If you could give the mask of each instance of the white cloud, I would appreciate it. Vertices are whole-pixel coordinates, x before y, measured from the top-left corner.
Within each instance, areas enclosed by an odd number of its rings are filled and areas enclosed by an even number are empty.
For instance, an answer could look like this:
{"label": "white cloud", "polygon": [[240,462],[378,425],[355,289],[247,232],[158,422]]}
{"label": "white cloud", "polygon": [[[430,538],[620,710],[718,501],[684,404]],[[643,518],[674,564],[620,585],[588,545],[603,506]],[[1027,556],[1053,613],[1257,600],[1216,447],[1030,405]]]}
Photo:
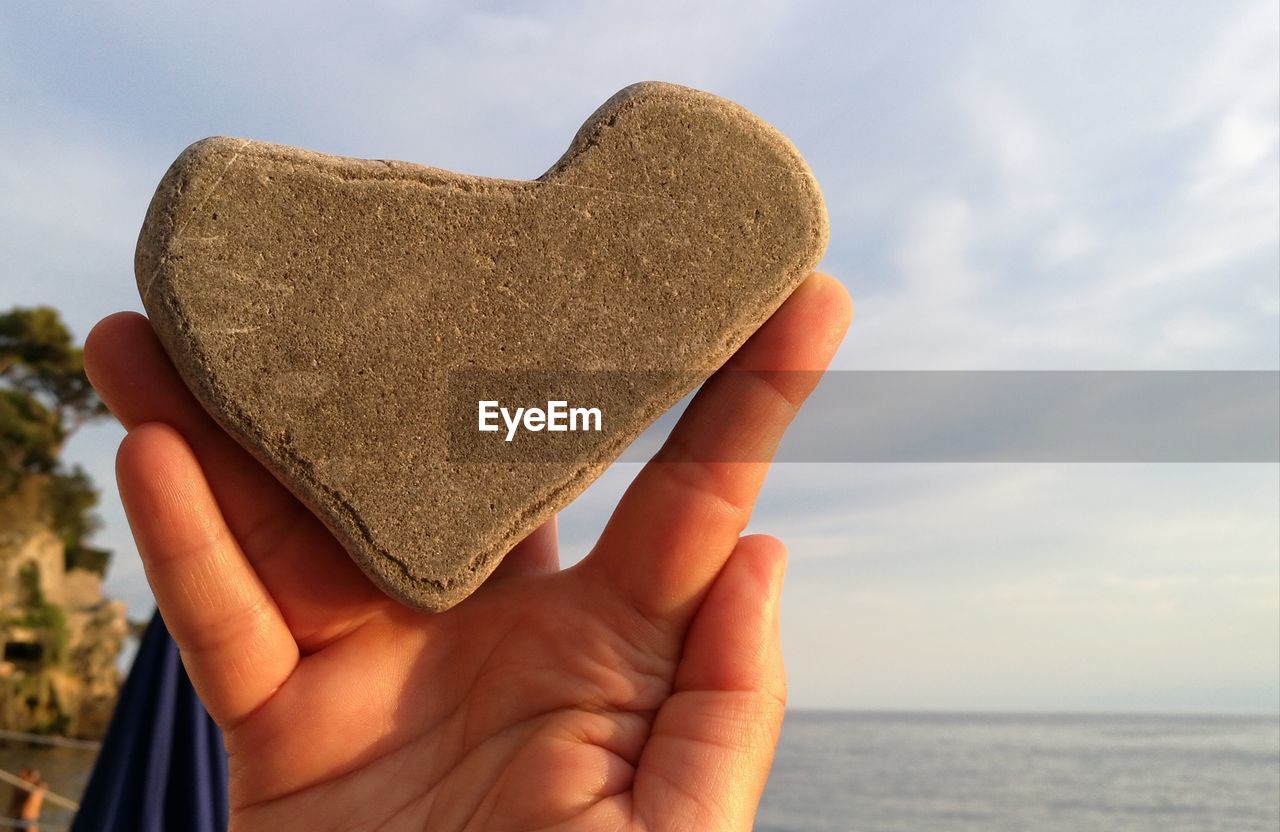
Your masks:
{"label": "white cloud", "polygon": [[1025,216],[1054,210],[1062,202],[1057,179],[1066,173],[1066,160],[1050,130],[1021,101],[992,78],[975,74],[953,88],[952,95],[962,116],[962,124],[971,134],[974,146],[979,149],[980,161],[992,170],[1000,187],[999,198],[1004,220],[1016,220]]}
{"label": "white cloud", "polygon": [[906,227],[893,250],[894,262],[902,276],[906,291],[911,292],[922,305],[936,306],[962,302],[989,288],[990,277],[973,263],[971,249],[975,239],[975,229],[970,206],[964,199],[947,194],[925,196],[907,219]]}
{"label": "white cloud", "polygon": [[0,292],[9,303],[27,305],[52,303],[60,307],[81,338],[96,319],[123,306],[139,308],[132,282],[132,257],[139,219],[152,192],[135,161],[108,142],[93,139],[91,127],[70,125],[48,114],[36,119],[9,106],[0,108],[0,120],[24,124],[24,129],[0,133],[0,203],[0,255],[6,266],[0,278]]}
{"label": "white cloud", "polygon": [[1276,47],[1276,33],[1280,26],[1280,7],[1268,0],[1254,0],[1239,8],[1236,14],[1225,13],[1217,19],[1224,21],[1209,36],[1199,55],[1182,67],[1183,73],[1176,86],[1177,94],[1170,97],[1164,126],[1167,130],[1192,126],[1236,113],[1245,113],[1275,116],[1280,103],[1280,54]]}
{"label": "white cloud", "polygon": [[938,142],[933,154],[875,159],[876,175],[897,183],[898,193],[875,192],[880,201],[856,216],[859,223],[875,223],[893,253],[878,280],[859,290],[860,268],[848,267],[860,313],[842,365],[889,368],[1183,369],[1277,366],[1275,309],[1280,288],[1275,269],[1280,256],[1280,54],[1275,41],[1275,4],[1255,4],[1237,16],[1224,9],[1209,22],[1184,20],[1170,43],[1136,42],[1148,20],[1120,19],[1129,29],[1110,29],[1099,16],[1018,8],[1010,17],[989,23],[934,79],[950,96],[923,125]]}
{"label": "white cloud", "polygon": [[1098,230],[1079,218],[1068,217],[1061,220],[1048,231],[1038,246],[1037,257],[1037,265],[1042,269],[1055,269],[1097,252],[1100,245]]}
{"label": "white cloud", "polygon": [[[1037,708],[1053,696],[1066,708],[1272,709],[1280,703],[1274,682],[1280,675],[1280,581],[1274,554],[1280,549],[1280,520],[1272,510],[1280,497],[1274,466],[976,466],[783,466],[776,470],[769,488],[800,491],[808,510],[787,505],[765,508],[754,526],[780,535],[792,550],[784,633],[796,705],[829,707],[847,704],[876,708]],[[1213,700],[1211,679],[1240,685],[1228,699]]]}

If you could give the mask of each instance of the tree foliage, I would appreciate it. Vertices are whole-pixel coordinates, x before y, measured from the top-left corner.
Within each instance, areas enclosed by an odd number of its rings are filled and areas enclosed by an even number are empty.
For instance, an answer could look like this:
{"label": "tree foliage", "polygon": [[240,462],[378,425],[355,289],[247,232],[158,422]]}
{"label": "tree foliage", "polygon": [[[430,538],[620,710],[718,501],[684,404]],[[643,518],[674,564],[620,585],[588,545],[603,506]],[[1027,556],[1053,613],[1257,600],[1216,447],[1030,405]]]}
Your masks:
{"label": "tree foliage", "polygon": [[55,310],[48,307],[18,308],[0,314],[0,499],[17,491],[25,482],[38,481],[43,489],[44,518],[64,540],[70,562],[84,546],[84,539],[96,529],[98,521],[92,510],[99,496],[89,476],[80,467],[68,468],[59,458],[67,439],[82,425],[107,413],[84,373],[83,353]]}

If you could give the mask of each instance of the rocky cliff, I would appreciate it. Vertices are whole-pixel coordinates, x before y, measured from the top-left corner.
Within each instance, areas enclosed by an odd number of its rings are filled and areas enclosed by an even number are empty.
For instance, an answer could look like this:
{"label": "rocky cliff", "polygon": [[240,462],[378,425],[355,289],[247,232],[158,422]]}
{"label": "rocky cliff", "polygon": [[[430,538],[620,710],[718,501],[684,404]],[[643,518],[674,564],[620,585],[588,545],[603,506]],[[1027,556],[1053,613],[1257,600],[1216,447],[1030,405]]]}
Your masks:
{"label": "rocky cliff", "polygon": [[102,580],[107,561],[107,553],[87,548],[68,553],[62,541],[33,509],[35,484],[0,499],[0,689],[0,728],[97,738],[105,731],[121,681],[116,663],[127,629],[125,604],[102,597]]}

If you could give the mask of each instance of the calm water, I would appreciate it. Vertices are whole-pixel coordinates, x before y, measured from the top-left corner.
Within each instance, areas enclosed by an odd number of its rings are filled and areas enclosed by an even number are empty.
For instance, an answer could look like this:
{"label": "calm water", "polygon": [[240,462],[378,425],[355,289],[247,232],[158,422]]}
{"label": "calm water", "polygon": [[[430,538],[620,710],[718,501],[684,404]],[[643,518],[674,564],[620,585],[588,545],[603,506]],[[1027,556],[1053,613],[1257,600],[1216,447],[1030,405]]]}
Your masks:
{"label": "calm water", "polygon": [[[1280,830],[1280,717],[1059,716],[872,714],[792,712],[787,718],[775,767],[758,817],[757,832],[945,832],[949,830],[1065,832],[1182,832]],[[10,772],[25,764],[38,767],[54,790],[76,800],[83,789],[92,761],[92,753],[0,742],[0,767]],[[50,806],[41,830],[64,830],[70,814]],[[0,809],[8,805],[9,786],[0,783]]]}
{"label": "calm water", "polygon": [[775,765],[758,817],[757,832],[945,832],[949,830],[1065,832],[1100,831],[1203,832],[1207,830],[1276,832],[1280,827],[1280,717],[942,715],[792,712],[788,715]]}

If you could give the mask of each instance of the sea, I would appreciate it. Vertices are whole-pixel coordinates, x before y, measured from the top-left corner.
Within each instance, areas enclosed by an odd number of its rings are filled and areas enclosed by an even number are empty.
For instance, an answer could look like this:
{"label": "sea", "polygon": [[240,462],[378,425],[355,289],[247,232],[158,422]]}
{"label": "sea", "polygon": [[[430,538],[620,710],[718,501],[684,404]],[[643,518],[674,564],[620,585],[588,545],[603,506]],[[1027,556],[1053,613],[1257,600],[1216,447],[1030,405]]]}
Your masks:
{"label": "sea", "polygon": [[1277,832],[1280,828],[1280,716],[1051,715],[789,712],[775,762],[757,818],[756,832],[1174,832]]}
{"label": "sea", "polygon": [[[789,711],[774,767],[757,817],[756,832],[1185,832],[1277,832],[1280,828],[1280,716],[1238,716],[947,714]],[[12,772],[22,765],[38,767],[53,791],[76,800],[86,784],[94,754],[80,749],[37,747],[14,741],[0,741],[0,769]],[[67,829],[72,813],[49,805],[40,825],[42,832]],[[8,786],[0,785],[0,811],[8,806]]]}

